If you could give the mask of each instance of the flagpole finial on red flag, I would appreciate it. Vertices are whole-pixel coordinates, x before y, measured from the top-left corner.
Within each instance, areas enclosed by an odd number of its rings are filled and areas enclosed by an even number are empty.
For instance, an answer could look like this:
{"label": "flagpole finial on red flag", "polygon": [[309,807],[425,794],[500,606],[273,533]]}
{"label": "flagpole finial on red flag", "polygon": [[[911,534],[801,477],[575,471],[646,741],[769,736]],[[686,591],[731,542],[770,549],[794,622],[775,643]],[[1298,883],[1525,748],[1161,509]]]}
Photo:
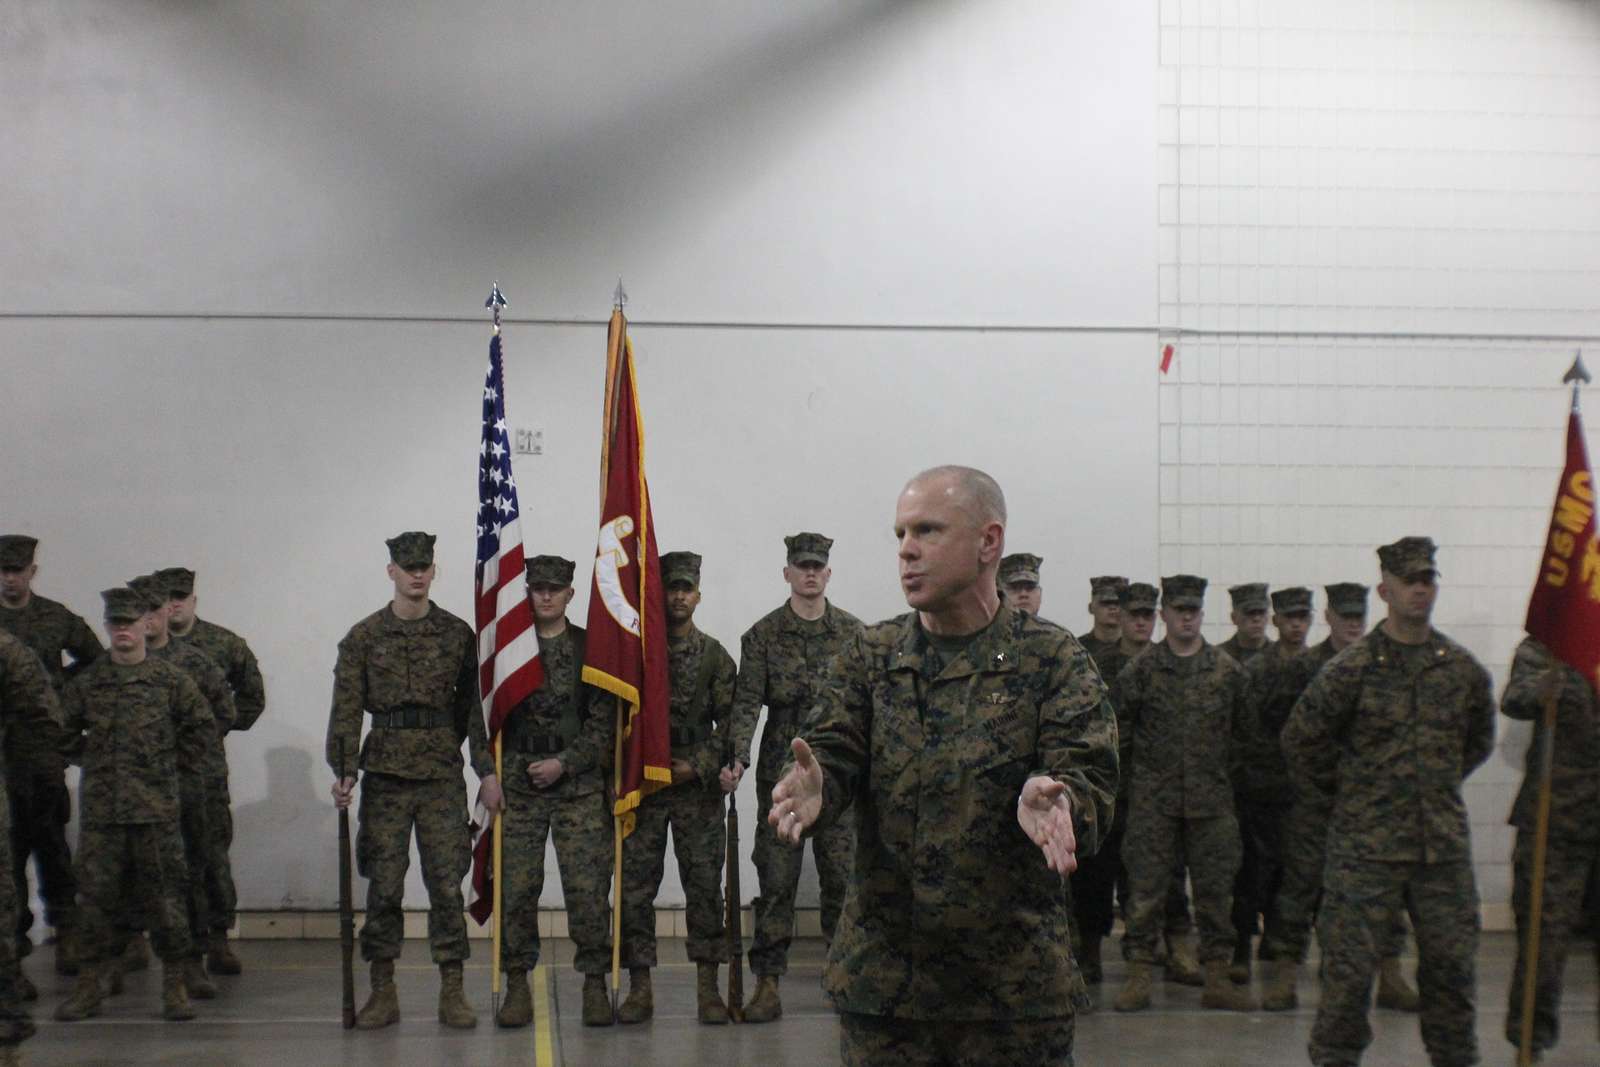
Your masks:
{"label": "flagpole finial on red flag", "polygon": [[1581,349],[1576,352],[1574,362],[1562,379],[1563,383],[1571,382],[1573,389],[1573,408],[1577,411],[1580,385],[1591,383],[1592,379],[1582,360]]}

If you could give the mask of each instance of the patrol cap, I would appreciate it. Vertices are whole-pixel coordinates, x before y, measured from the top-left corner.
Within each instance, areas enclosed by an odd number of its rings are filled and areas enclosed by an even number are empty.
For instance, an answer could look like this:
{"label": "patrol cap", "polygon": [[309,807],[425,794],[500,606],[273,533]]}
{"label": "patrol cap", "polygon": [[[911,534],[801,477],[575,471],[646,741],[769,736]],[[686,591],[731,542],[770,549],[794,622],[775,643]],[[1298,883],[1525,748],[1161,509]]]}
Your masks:
{"label": "patrol cap", "polygon": [[124,586],[103,590],[101,595],[105,603],[104,618],[107,622],[135,622],[142,618],[147,610],[145,596],[131,587]]}
{"label": "patrol cap", "polygon": [[787,563],[794,564],[809,562],[827,564],[833,539],[819,533],[811,532],[800,532],[784,538],[787,554]]}
{"label": "patrol cap", "polygon": [[1154,610],[1158,604],[1159,592],[1154,585],[1143,582],[1134,582],[1125,586],[1120,592],[1119,603],[1123,610],[1132,611]]}
{"label": "patrol cap", "polygon": [[168,602],[167,585],[158,579],[157,575],[152,573],[129,579],[126,585],[143,599],[146,611],[161,610]]}
{"label": "patrol cap", "polygon": [[1018,582],[1030,582],[1039,585],[1042,557],[1027,553],[1015,553],[1002,558],[998,572],[998,582],[1003,586]]}
{"label": "patrol cap", "polygon": [[176,599],[186,598],[193,592],[195,576],[195,571],[182,567],[171,567],[159,570],[154,573],[154,577],[165,584],[169,598]]}
{"label": "patrol cap", "polygon": [[1379,547],[1377,551],[1382,569],[1401,578],[1417,578],[1425,573],[1437,576],[1438,572],[1435,563],[1436,546],[1431,538],[1423,536],[1408,536],[1388,545]]}
{"label": "patrol cap", "polygon": [[1091,590],[1091,599],[1098,603],[1120,603],[1121,591],[1128,587],[1128,579],[1121,576],[1099,576],[1090,578]]}
{"label": "patrol cap", "polygon": [[693,587],[698,587],[700,578],[702,559],[701,555],[688,551],[676,551],[663,554],[660,558],[663,585],[669,587],[675,584],[687,584]]}
{"label": "patrol cap", "polygon": [[1163,607],[1186,608],[1203,608],[1204,596],[1208,583],[1205,578],[1187,574],[1180,574],[1162,578],[1161,602]]}
{"label": "patrol cap", "polygon": [[25,568],[33,563],[38,540],[30,536],[18,534],[0,535],[0,568],[15,569]]}
{"label": "patrol cap", "polygon": [[437,536],[421,531],[408,531],[386,540],[392,562],[404,569],[431,566],[434,561],[434,547]]}
{"label": "patrol cap", "polygon": [[1329,608],[1337,614],[1344,615],[1366,615],[1369,587],[1358,583],[1336,583],[1325,586],[1325,592]]}
{"label": "patrol cap", "polygon": [[1281,614],[1308,614],[1312,611],[1313,591],[1305,587],[1293,587],[1274,591],[1271,595],[1272,611]]}
{"label": "patrol cap", "polygon": [[1269,605],[1268,588],[1267,583],[1246,583],[1231,587],[1229,591],[1233,610],[1246,612],[1267,609]]}
{"label": "patrol cap", "polygon": [[525,563],[526,580],[529,585],[544,585],[566,587],[572,584],[576,566],[575,562],[556,555],[540,555],[529,558]]}

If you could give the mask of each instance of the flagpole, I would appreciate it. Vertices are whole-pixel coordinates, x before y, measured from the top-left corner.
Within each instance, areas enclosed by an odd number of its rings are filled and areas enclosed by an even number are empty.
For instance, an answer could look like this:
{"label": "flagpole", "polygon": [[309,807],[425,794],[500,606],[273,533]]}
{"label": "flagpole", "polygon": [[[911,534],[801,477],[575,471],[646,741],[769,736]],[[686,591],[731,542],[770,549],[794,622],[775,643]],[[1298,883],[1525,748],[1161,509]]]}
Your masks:
{"label": "flagpole", "polygon": [[[497,1016],[502,989],[501,968],[503,925],[502,903],[503,897],[503,871],[502,862],[504,802],[502,798],[502,812],[493,813],[492,844],[492,869],[493,873],[491,935],[491,1004],[493,1014]],[[501,308],[505,302],[495,281],[488,302],[492,312],[492,329],[495,336],[501,333]],[[502,731],[497,731],[494,740],[495,775],[502,788],[504,798],[503,754]]]}
{"label": "flagpole", "polygon": [[[611,993],[613,1019],[617,1013],[620,996],[620,946],[622,938],[622,876],[623,850],[622,816],[616,813],[613,802],[614,860],[613,889]],[[622,788],[622,757],[624,721],[624,701],[619,695],[615,700],[614,767],[613,801],[620,796]]]}

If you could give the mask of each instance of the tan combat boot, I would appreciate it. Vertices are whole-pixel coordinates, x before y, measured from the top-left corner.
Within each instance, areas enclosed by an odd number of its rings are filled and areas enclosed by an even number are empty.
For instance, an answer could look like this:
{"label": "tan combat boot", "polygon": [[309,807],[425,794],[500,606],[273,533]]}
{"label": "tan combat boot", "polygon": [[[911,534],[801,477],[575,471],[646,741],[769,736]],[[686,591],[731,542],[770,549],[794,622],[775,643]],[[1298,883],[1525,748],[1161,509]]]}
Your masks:
{"label": "tan combat boot", "polygon": [[224,932],[219,931],[214,936],[211,948],[207,957],[208,968],[212,974],[235,976],[242,974],[242,964],[232,949]]}
{"label": "tan combat boot", "polygon": [[729,1022],[728,1010],[718,990],[718,978],[719,964],[700,962],[697,966],[697,1009],[699,1023],[711,1025],[723,1025]]}
{"label": "tan combat boot", "polygon": [[[72,994],[56,1008],[53,1016],[57,1021],[68,1022],[78,1021],[98,1015],[102,998],[100,982],[100,966],[80,962],[79,972]],[[108,968],[117,968],[116,961],[103,965]]]}
{"label": "tan combat boot", "polygon": [[438,1017],[441,1024],[454,1029],[471,1029],[477,1026],[477,1017],[465,1000],[463,984],[463,963],[459,961],[440,964],[441,985],[438,1006]]}
{"label": "tan combat boot", "polygon": [[773,1021],[781,1017],[783,1011],[779,991],[779,978],[775,975],[760,975],[758,979],[756,988],[751,998],[744,1008],[744,1023],[761,1023]]}
{"label": "tan combat boot", "polygon": [[1258,1006],[1248,990],[1235,987],[1228,975],[1228,963],[1219,960],[1205,963],[1205,978],[1201,1001],[1202,1008],[1246,1012],[1257,1010]]}
{"label": "tan combat boot", "polygon": [[518,970],[506,973],[505,998],[495,1018],[497,1026],[510,1029],[528,1026],[533,1020],[533,1007],[527,972]]}
{"label": "tan combat boot", "polygon": [[1388,957],[1380,961],[1377,992],[1377,1006],[1381,1009],[1418,1013],[1420,1003],[1419,993],[1404,978],[1399,957]]}
{"label": "tan combat boot", "polygon": [[203,955],[195,955],[184,961],[183,968],[184,981],[187,992],[193,999],[202,1000],[216,999],[217,988],[206,972]]}
{"label": "tan combat boot", "polygon": [[1127,974],[1123,986],[1113,1002],[1113,1009],[1119,1012],[1135,1012],[1149,1009],[1151,1002],[1151,964],[1137,961],[1128,963]]}
{"label": "tan combat boot", "polygon": [[629,969],[629,993],[618,1009],[616,1019],[620,1024],[634,1024],[649,1020],[653,1015],[653,995],[650,969],[646,967],[634,967]]}
{"label": "tan combat boot", "polygon": [[145,970],[149,967],[151,959],[148,943],[143,933],[138,933],[129,941],[122,955],[122,970],[128,973]]}
{"label": "tan combat boot", "polygon": [[398,1022],[400,1018],[397,993],[394,981],[394,960],[374,960],[370,966],[371,993],[368,1000],[357,1015],[356,1028],[367,1030],[383,1028]]}
{"label": "tan combat boot", "polygon": [[613,1025],[613,1016],[611,1002],[604,977],[599,974],[589,974],[585,976],[582,998],[582,1023],[586,1026],[599,1027]]}
{"label": "tan combat boot", "polygon": [[1299,969],[1299,961],[1292,959],[1276,959],[1269,963],[1270,976],[1265,985],[1262,1008],[1268,1011],[1285,1011],[1293,1009],[1297,1006],[1297,984]]}
{"label": "tan combat boot", "polygon": [[164,960],[162,980],[162,1018],[168,1021],[187,1021],[195,1018],[196,1013],[190,1001],[185,984],[184,974],[185,966],[182,960]]}
{"label": "tan combat boot", "polygon": [[1201,986],[1205,981],[1192,945],[1186,936],[1180,936],[1167,941],[1168,955],[1165,967],[1165,980],[1188,986]]}

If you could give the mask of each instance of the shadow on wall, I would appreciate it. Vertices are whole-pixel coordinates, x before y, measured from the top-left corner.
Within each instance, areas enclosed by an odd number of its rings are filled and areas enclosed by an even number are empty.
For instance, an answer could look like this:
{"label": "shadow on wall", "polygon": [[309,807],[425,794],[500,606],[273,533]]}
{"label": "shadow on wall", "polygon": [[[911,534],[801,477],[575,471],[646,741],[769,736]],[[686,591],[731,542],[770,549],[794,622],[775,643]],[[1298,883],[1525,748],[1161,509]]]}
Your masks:
{"label": "shadow on wall", "polygon": [[[261,800],[235,808],[235,843],[231,854],[235,884],[240,888],[240,908],[326,908],[337,904],[337,815],[324,785],[319,787],[313,779],[313,755],[303,749],[285,746],[268,750],[265,754],[267,792]],[[364,880],[355,877],[355,900],[365,900]],[[267,841],[287,842],[290,847],[267,847]],[[355,826],[352,812],[352,850]]]}

